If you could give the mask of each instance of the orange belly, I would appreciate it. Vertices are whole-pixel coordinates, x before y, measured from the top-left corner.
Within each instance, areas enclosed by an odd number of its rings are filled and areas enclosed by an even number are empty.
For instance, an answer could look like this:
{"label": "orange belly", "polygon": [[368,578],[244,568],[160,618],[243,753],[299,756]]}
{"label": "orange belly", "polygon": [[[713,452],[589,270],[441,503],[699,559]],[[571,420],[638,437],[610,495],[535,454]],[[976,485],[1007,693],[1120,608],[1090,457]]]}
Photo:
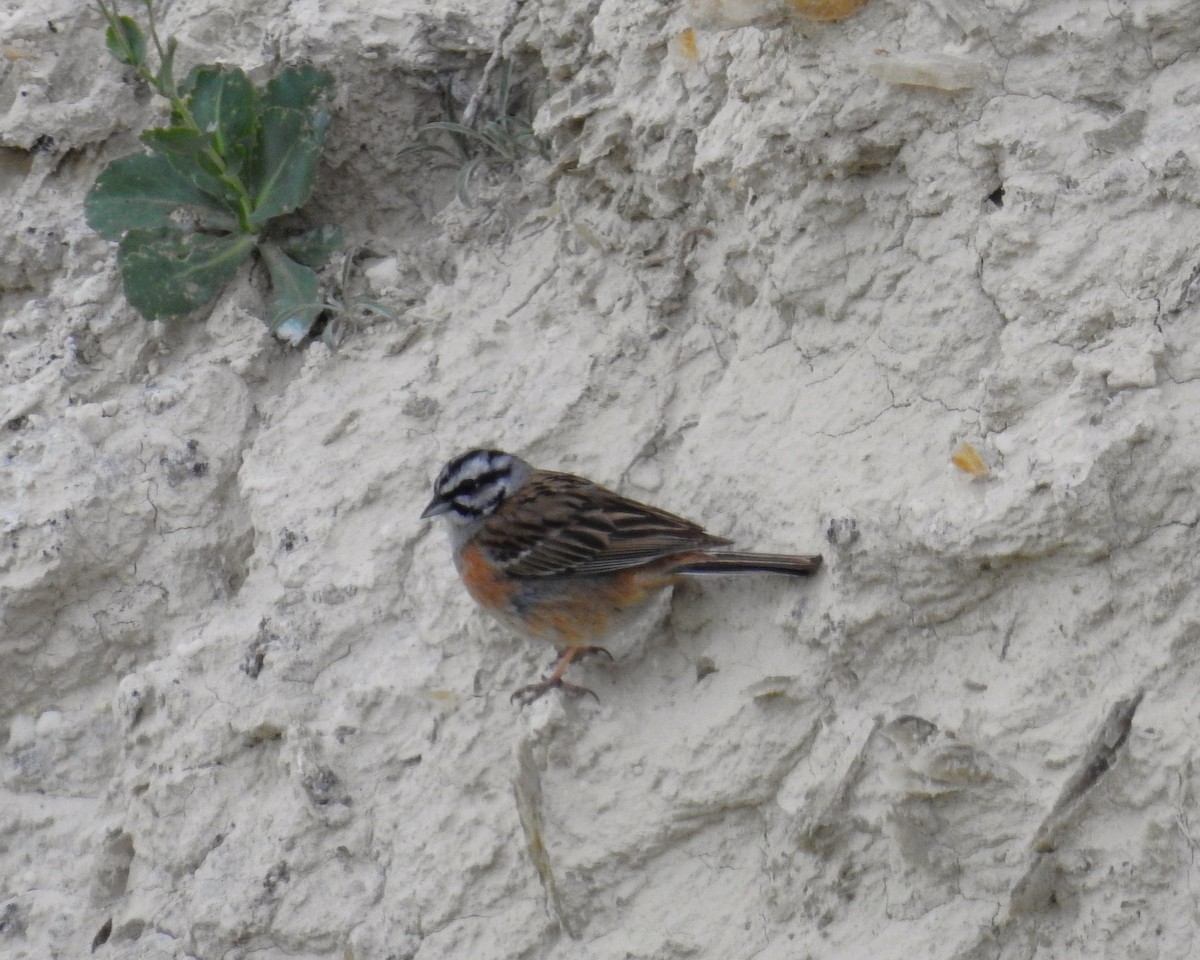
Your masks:
{"label": "orange belly", "polygon": [[509,580],[497,576],[478,548],[468,545],[459,554],[459,571],[465,586],[480,606],[519,633],[548,641],[560,649],[590,645],[625,620],[625,615],[644,605],[660,590],[676,582],[679,578],[642,567],[591,577],[532,578]]}

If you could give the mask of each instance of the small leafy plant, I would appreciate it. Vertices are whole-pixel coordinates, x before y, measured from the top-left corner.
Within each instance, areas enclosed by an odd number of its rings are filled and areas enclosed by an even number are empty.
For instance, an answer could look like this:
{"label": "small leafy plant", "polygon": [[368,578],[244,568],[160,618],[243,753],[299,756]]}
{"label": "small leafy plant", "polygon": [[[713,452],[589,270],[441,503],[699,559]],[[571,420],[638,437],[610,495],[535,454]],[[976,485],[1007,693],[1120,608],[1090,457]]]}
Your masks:
{"label": "small leafy plant", "polygon": [[[505,63],[501,71],[496,96],[487,111],[491,116],[476,127],[474,123],[474,100],[467,108],[461,121],[457,117],[453,99],[448,90],[443,93],[444,110],[448,119],[426,123],[418,129],[418,141],[400,151],[401,156],[427,151],[439,154],[449,159],[437,167],[457,169],[457,195],[465,207],[473,206],[469,193],[470,180],[480,166],[503,164],[512,165],[530,154],[542,154],[544,147],[537,138],[529,121],[516,115],[511,104],[511,64]],[[450,145],[426,139],[425,134],[448,134]]]}
{"label": "small leafy plant", "polygon": [[267,266],[273,293],[267,326],[294,345],[304,339],[324,309],[316,272],[341,245],[341,232],[328,226],[288,236],[279,219],[301,208],[310,197],[330,116],[323,102],[333,84],[329,73],[307,66],[286,67],[263,87],[255,87],[241,69],[200,64],[180,83],[173,77],[177,42],[173,36],[163,45],[157,31],[153,0],[142,0],[148,16],[148,35],[159,66],[150,68],[146,35],[132,18],[117,13],[116,0],[96,2],[107,22],[106,43],[111,53],[170,103],[169,124],[141,134],[146,151],[115,160],[103,171],[84,202],[88,224],[107,239],[119,241],[118,260],[127,301],[148,320],[186,315],[210,302],[255,252]]}
{"label": "small leafy plant", "polygon": [[330,293],[320,305],[322,311],[326,313],[327,321],[321,337],[330,347],[338,347],[348,332],[371,318],[384,318],[394,321],[398,319],[397,314],[381,302],[356,296],[351,287],[351,276],[355,261],[359,253],[358,248],[353,248],[344,253],[338,284],[338,294]]}

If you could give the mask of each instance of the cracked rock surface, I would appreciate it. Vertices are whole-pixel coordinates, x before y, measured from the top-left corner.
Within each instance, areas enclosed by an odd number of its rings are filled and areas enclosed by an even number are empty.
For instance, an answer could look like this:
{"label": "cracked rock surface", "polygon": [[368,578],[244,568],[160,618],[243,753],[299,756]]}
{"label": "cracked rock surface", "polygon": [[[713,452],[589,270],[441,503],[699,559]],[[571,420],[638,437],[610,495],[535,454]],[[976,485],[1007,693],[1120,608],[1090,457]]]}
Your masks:
{"label": "cracked rock surface", "polygon": [[[280,62],[311,61],[336,75],[335,115],[311,213],[362,249],[358,289],[398,315],[357,326],[340,349],[284,347],[265,329],[263,271],[246,269],[203,317],[150,326],[123,301],[113,247],[85,226],[82,201],[104,164],[130,151],[165,108],[105,53],[100,15],[68,0],[0,4],[0,958],[59,958],[781,958],[1191,958],[1200,953],[1197,738],[1200,421],[1200,15],[1193,0],[869,2],[846,20],[815,24],[761,0],[394,3],[166,3],[161,26],[180,39],[180,68],[218,59],[263,78]],[[483,618],[455,578],[443,532],[416,520],[444,459],[492,443],[691,517],[748,547],[826,555],[815,579],[715,579],[683,586],[610,647],[617,658],[570,668],[601,700],[548,697],[520,712],[508,700],[552,655]],[[477,170],[467,208],[429,154],[401,154],[424,122],[443,118],[441,90],[467,100],[499,40],[545,153]],[[965,442],[987,466],[976,478],[949,459]]]}

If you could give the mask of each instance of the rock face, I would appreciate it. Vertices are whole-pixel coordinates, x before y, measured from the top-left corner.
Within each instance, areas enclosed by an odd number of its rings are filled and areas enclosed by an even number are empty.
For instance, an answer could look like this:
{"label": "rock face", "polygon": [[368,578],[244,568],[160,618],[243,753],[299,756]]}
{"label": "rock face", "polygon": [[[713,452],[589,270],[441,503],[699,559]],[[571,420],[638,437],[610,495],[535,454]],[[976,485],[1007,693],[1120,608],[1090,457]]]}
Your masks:
{"label": "rock face", "polygon": [[[180,67],[221,60],[265,77],[278,62],[308,60],[337,75],[334,122],[313,210],[364,251],[356,287],[397,314],[353,329],[340,349],[284,347],[265,330],[262,269],[246,270],[204,317],[150,326],[124,304],[112,246],[85,226],[82,201],[98,173],[165,109],[105,53],[100,15],[75,0],[17,0],[0,13],[0,950],[4,958],[655,958],[1187,958],[1199,952],[1197,686],[1200,427],[1200,20],[1193,0],[870,2],[842,21],[814,24],[770,2],[529,2],[256,4],[177,0],[162,11],[163,31],[180,37]],[[551,654],[482,618],[454,577],[443,532],[416,520],[442,460],[478,443],[497,444],[692,517],[749,547],[826,553],[819,577],[713,580],[681,589],[603,662],[571,669],[602,701],[549,696],[521,713],[507,695],[537,675]],[[498,41],[543,149],[475,171],[468,208],[434,154],[401,154],[422,123],[443,117],[440,90],[468,99]],[[965,442],[984,460],[977,478],[949,458]]]}

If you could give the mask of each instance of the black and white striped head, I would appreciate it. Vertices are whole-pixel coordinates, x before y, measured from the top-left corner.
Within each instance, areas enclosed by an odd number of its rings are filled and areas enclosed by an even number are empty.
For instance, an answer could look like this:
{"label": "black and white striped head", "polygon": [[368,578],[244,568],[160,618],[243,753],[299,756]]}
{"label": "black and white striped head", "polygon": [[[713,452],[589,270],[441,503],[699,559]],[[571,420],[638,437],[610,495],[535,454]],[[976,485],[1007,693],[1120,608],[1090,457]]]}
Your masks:
{"label": "black and white striped head", "polygon": [[442,468],[434,484],[433,498],[422,514],[421,520],[445,514],[455,524],[469,524],[487,517],[527,478],[532,468],[518,457],[497,450],[475,449],[455,457]]}

